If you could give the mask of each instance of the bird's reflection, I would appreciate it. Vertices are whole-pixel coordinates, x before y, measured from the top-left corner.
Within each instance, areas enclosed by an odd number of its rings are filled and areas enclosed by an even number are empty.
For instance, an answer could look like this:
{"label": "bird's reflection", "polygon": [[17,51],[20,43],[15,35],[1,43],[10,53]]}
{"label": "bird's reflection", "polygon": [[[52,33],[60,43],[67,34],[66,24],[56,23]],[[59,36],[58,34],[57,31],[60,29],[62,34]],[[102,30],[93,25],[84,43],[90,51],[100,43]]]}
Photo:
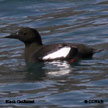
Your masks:
{"label": "bird's reflection", "polygon": [[25,65],[27,66],[27,73],[25,79],[28,80],[34,81],[35,80],[41,80],[46,76],[45,71],[41,68],[45,65],[44,64],[40,62],[40,63],[33,64],[29,64]]}
{"label": "bird's reflection", "polygon": [[51,62],[43,62],[45,63],[40,62],[35,64],[31,64],[27,65],[27,69],[26,80],[41,80],[48,76],[60,76],[69,74],[72,70],[71,64],[69,62],[65,61],[53,61]]}
{"label": "bird's reflection", "polygon": [[54,76],[60,76],[68,74],[72,71],[72,68],[71,68],[69,63],[66,61],[55,61],[51,62],[46,62],[44,67],[43,68],[47,70],[47,75]]}

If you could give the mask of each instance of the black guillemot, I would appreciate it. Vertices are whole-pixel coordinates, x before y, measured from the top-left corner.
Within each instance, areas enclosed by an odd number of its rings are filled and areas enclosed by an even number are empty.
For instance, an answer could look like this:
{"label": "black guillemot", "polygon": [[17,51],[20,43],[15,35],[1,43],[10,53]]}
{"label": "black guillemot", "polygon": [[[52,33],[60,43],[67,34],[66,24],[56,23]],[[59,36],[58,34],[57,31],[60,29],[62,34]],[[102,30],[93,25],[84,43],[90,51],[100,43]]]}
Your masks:
{"label": "black guillemot", "polygon": [[88,46],[83,44],[69,43],[60,43],[47,45],[43,45],[42,42],[41,37],[37,30],[33,28],[25,27],[21,28],[18,32],[8,35],[10,36],[5,36],[5,38],[19,39],[21,41],[25,44],[25,61],[28,62],[34,62],[32,63],[39,61],[44,61],[61,60],[65,60],[67,59],[71,61],[69,62],[73,62],[74,60],[74,58],[86,58],[93,57],[91,56],[95,53],[94,49]]}

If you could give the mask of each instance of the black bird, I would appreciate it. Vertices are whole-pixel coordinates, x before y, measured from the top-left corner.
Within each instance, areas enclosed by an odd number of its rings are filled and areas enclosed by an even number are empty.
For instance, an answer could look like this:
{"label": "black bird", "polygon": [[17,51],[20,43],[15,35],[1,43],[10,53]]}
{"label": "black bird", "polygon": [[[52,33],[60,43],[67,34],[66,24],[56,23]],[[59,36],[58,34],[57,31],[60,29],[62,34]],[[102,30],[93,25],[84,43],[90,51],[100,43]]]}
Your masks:
{"label": "black bird", "polygon": [[80,59],[92,57],[92,56],[96,51],[92,48],[88,46],[83,44],[69,43],[61,43],[55,44],[43,45],[42,42],[41,37],[37,30],[33,28],[25,27],[21,28],[18,32],[8,35],[10,36],[5,36],[5,38],[19,39],[21,41],[25,44],[25,58],[26,62],[32,62],[34,63],[38,61],[45,61],[60,60],[64,60],[68,59],[71,63],[72,62],[77,58],[81,58]]}

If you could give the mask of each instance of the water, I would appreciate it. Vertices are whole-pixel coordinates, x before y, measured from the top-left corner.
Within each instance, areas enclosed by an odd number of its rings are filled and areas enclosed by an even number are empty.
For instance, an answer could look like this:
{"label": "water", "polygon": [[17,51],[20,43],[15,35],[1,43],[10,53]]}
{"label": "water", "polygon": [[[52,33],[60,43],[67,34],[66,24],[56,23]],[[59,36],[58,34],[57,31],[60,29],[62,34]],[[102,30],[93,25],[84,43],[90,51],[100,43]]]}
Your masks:
{"label": "water", "polygon": [[[0,108],[20,108],[18,107],[24,108],[28,106],[30,108],[91,108],[104,108],[108,107],[108,46],[108,1],[106,0],[46,0],[0,0],[0,37],[2,37],[18,30],[20,27],[24,26],[37,28],[42,36],[43,43],[46,44],[62,42],[72,42],[88,44],[96,48],[105,49],[105,50],[101,52],[94,55],[92,59],[86,60],[82,60],[75,64],[71,64],[67,61],[60,62],[60,61],[53,62],[47,63],[49,62],[39,64],[35,64],[32,68],[28,69],[24,61],[23,50],[24,52],[24,45],[19,41],[0,38]],[[6,103],[5,100],[15,100],[13,101],[22,100],[31,100],[29,99],[36,101],[33,103]],[[103,100],[105,103],[84,103],[85,100]]]}

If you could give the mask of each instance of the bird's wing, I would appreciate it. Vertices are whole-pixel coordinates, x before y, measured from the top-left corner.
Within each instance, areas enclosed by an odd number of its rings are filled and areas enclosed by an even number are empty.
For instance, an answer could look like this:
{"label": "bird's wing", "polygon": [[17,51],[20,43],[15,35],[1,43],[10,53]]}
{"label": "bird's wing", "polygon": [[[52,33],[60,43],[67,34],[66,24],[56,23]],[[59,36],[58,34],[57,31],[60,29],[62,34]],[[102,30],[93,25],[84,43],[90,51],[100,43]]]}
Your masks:
{"label": "bird's wing", "polygon": [[49,60],[60,59],[64,59],[69,57],[70,56],[74,56],[77,52],[78,51],[76,47],[72,46],[74,47],[64,44],[54,44],[52,45],[48,45],[44,46],[37,52],[33,54],[33,58],[36,59],[44,61],[45,60]]}

